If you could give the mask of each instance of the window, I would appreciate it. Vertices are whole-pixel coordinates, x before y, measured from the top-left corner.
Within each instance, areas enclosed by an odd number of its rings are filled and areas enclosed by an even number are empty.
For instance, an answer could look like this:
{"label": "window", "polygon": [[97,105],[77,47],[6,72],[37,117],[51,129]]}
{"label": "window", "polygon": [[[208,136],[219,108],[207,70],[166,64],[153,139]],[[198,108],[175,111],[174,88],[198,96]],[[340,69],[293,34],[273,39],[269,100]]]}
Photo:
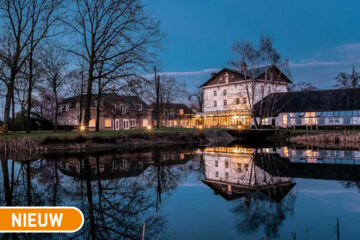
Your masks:
{"label": "window", "polygon": [[325,125],[325,118],[318,118],[318,124],[321,125]]}
{"label": "window", "polygon": [[224,100],[224,106],[227,106],[227,100]]}
{"label": "window", "polygon": [[247,172],[248,169],[248,164],[245,164],[244,167]]}
{"label": "window", "polygon": [[214,107],[217,107],[217,101],[214,101]]}
{"label": "window", "polygon": [[263,118],[262,121],[262,125],[269,125],[269,118]]}
{"label": "window", "polygon": [[343,120],[344,124],[349,125],[351,124],[351,118],[350,117],[347,117],[343,118]]}
{"label": "window", "polygon": [[72,120],[69,120],[69,125],[72,125]]}
{"label": "window", "polygon": [[243,104],[247,104],[247,98],[245,96],[243,99]]}
{"label": "window", "polygon": [[80,109],[80,103],[76,103],[76,108],[77,110]]}
{"label": "window", "polygon": [[227,94],[227,90],[225,88],[223,91],[223,95],[226,96]]}
{"label": "window", "polygon": [[184,110],[183,109],[179,109],[179,115],[184,115]]}
{"label": "window", "polygon": [[261,85],[261,94],[264,95],[264,85]]}
{"label": "window", "polygon": [[219,177],[219,172],[217,170],[215,173],[216,177]]}
{"label": "window", "polygon": [[121,106],[120,104],[120,111],[122,114],[126,114],[126,105],[122,104]]}
{"label": "window", "polygon": [[64,110],[69,111],[69,104],[66,104],[66,109]]}
{"label": "window", "polygon": [[235,99],[236,104],[240,104],[240,99],[238,98]]}
{"label": "window", "polygon": [[130,127],[135,127],[136,125],[136,120],[135,119],[131,119],[130,122]]}
{"label": "window", "polygon": [[287,125],[288,123],[288,114],[283,114],[283,125]]}
{"label": "window", "polygon": [[229,173],[227,172],[225,172],[225,177],[228,178],[229,178]]}
{"label": "window", "polygon": [[228,161],[225,161],[225,168],[228,168],[229,166],[229,165]]}
{"label": "window", "polygon": [[111,127],[111,119],[105,119],[105,127],[109,127],[107,128]]}
{"label": "window", "polygon": [[137,104],[136,107],[137,111],[142,111],[142,104]]}
{"label": "window", "polygon": [[241,171],[241,163],[238,163],[238,170]]}
{"label": "window", "polygon": [[91,119],[89,122],[89,127],[95,127],[95,119]]}
{"label": "window", "polygon": [[271,87],[269,85],[268,87],[268,93],[272,92],[271,91]]}
{"label": "window", "polygon": [[143,119],[142,122],[142,126],[144,127],[148,127],[148,119]]}
{"label": "window", "polygon": [[213,95],[216,96],[217,96],[217,92],[218,91],[214,90]]}
{"label": "window", "polygon": [[218,161],[216,159],[215,163],[215,167],[218,167]]}

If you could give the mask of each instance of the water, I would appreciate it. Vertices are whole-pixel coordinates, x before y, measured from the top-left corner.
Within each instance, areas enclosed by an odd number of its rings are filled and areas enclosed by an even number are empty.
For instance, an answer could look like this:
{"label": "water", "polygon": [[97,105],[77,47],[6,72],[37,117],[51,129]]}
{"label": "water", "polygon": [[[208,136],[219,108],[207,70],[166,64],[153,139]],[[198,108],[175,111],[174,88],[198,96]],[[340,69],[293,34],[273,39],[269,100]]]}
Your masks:
{"label": "water", "polygon": [[0,205],[75,206],[82,210],[85,216],[85,224],[81,230],[72,234],[26,234],[18,235],[2,234],[1,239],[141,239],[142,227],[146,222],[146,239],[337,239],[337,220],[339,224],[340,239],[358,239],[360,231],[358,224],[360,220],[360,151],[286,147],[254,148],[237,145],[223,147],[161,149],[152,149],[139,152],[110,152],[91,155],[43,156],[32,161],[23,162],[21,157],[1,161],[0,182]]}

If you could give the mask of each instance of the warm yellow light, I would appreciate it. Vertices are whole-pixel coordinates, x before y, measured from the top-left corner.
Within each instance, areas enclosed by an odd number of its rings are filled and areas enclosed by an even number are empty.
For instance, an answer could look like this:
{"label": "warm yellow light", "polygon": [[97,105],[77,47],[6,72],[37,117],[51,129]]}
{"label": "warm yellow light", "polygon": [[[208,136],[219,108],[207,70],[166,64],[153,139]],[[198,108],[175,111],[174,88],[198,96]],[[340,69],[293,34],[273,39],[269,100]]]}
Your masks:
{"label": "warm yellow light", "polygon": [[151,126],[147,126],[147,129],[150,130],[153,128]]}
{"label": "warm yellow light", "polygon": [[202,129],[204,127],[200,126],[199,125],[199,129]]}
{"label": "warm yellow light", "polygon": [[241,126],[238,126],[238,129],[241,129]]}

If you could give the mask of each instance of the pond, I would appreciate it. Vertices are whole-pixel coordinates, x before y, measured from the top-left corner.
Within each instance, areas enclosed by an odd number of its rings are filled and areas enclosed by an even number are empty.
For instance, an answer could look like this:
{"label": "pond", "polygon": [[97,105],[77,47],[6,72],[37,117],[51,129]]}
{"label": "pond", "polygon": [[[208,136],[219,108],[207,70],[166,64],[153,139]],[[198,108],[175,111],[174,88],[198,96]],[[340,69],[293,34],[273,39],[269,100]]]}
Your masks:
{"label": "pond", "polygon": [[141,239],[144,224],[145,222],[145,239],[328,239],[357,239],[360,234],[358,224],[360,220],[360,151],[303,147],[280,146],[272,147],[250,147],[234,144],[229,146],[205,147],[200,148],[186,147],[179,147],[175,149],[147,149],[140,151],[125,152],[113,151],[89,155],[85,154],[45,155],[33,161],[23,161],[19,158],[1,160],[0,183],[0,206],[75,206],[83,211],[85,218],[84,226],[78,232],[69,234],[1,234],[1,239]]}

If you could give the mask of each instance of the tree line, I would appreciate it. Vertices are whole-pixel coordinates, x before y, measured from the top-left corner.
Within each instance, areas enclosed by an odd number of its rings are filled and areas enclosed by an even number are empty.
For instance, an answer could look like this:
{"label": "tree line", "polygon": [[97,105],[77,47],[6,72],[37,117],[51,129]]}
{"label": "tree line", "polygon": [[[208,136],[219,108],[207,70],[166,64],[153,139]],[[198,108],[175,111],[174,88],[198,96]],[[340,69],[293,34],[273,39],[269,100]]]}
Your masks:
{"label": "tree line", "polygon": [[7,133],[9,129],[10,118],[15,119],[15,105],[20,105],[22,114],[26,117],[26,131],[30,131],[31,116],[34,112],[53,115],[56,129],[60,97],[69,94],[77,94],[83,97],[84,113],[80,120],[85,124],[89,124],[91,100],[94,94],[100,97],[105,92],[112,88],[118,91],[127,89],[137,92],[144,83],[150,84],[148,79],[143,77],[145,73],[149,73],[154,65],[159,63],[157,54],[164,36],[159,27],[160,22],[146,9],[140,0],[77,0],[73,1],[63,0],[0,0],[1,23],[0,66],[1,94],[5,101],[3,119],[3,125]]}

